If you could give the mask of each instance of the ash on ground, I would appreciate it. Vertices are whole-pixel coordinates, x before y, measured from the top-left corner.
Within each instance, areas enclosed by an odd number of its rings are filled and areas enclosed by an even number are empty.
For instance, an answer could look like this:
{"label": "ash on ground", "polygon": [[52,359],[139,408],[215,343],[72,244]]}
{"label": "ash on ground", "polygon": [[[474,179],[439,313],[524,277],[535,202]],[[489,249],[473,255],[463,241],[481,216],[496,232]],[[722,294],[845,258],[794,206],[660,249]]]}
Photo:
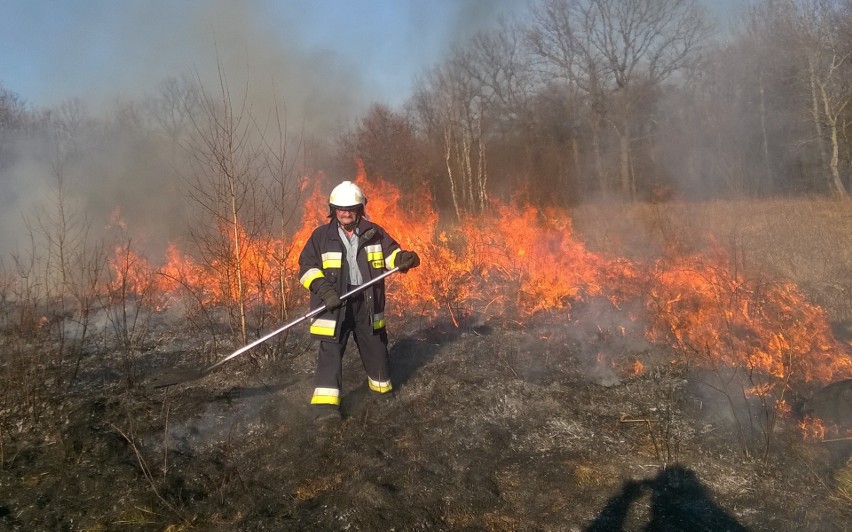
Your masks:
{"label": "ash on ground", "polygon": [[[393,397],[371,396],[355,347],[351,345],[345,358],[342,422],[316,426],[309,411],[315,350],[308,338],[295,334],[288,338],[285,353],[272,359],[244,356],[197,380],[162,389],[125,385],[117,373],[89,366],[85,385],[41,412],[38,421],[22,417],[6,425],[0,477],[0,525],[9,530],[623,530],[845,530],[852,517],[849,498],[837,481],[849,458],[849,445],[804,441],[794,418],[767,419],[761,405],[745,404],[732,409],[708,374],[674,363],[675,355],[617,327],[594,330],[566,315],[550,314],[523,325],[495,320],[466,325],[413,322],[390,332]],[[165,339],[136,361],[151,380],[163,366],[205,364],[188,353],[205,351],[177,334],[170,340]]]}

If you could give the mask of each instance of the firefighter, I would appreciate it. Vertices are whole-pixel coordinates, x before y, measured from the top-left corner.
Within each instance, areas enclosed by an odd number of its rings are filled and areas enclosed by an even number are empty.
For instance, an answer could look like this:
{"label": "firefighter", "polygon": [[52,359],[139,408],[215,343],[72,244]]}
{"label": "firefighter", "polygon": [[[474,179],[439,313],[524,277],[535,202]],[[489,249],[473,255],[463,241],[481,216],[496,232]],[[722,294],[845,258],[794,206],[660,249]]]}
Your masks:
{"label": "firefighter", "polygon": [[384,314],[385,302],[385,285],[381,281],[341,301],[339,296],[395,267],[403,273],[419,265],[420,259],[415,252],[402,250],[399,245],[383,228],[367,219],[365,211],[367,199],[359,186],[349,181],[343,181],[332,190],[329,199],[329,223],[316,228],[302,250],[299,260],[301,284],[311,292],[311,308],[326,304],[326,310],[311,320],[310,329],[312,337],[319,340],[314,392],[310,402],[316,421],[340,419],[343,356],[350,334],[354,336],[367,377],[368,388],[377,396],[389,397],[393,390],[389,375],[387,337]]}

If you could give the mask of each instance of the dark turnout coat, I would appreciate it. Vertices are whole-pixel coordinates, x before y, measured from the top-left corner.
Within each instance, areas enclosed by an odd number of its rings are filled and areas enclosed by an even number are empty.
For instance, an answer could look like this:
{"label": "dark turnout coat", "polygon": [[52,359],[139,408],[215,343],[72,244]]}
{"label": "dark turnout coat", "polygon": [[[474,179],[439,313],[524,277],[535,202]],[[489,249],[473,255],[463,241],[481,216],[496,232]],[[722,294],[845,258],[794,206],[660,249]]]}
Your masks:
{"label": "dark turnout coat", "polygon": [[[311,309],[324,304],[317,294],[316,279],[324,278],[334,286],[339,296],[349,291],[349,266],[347,262],[346,249],[339,234],[337,221],[333,219],[329,223],[316,228],[302,250],[299,260],[299,275],[300,283],[311,291]],[[357,253],[357,263],[364,283],[395,267],[395,260],[400,250],[400,246],[382,227],[361,217],[356,231],[359,235]],[[331,312],[323,312],[311,320],[310,331],[314,338],[339,342],[344,308]],[[364,301],[369,312],[374,333],[382,332],[385,327],[384,311],[385,307],[385,283],[381,281],[363,291]]]}

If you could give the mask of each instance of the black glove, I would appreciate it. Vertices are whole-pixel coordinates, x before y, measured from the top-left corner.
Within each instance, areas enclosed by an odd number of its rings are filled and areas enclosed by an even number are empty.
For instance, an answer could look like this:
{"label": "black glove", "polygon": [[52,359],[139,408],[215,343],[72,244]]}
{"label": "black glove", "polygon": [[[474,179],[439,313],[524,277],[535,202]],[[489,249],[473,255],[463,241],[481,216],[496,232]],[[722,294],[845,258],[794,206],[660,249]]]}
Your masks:
{"label": "black glove", "polygon": [[395,264],[401,272],[405,273],[411,268],[419,267],[420,261],[419,255],[412,251],[400,251],[395,260]]}
{"label": "black glove", "polygon": [[316,292],[326,305],[326,310],[332,311],[340,308],[343,306],[343,302],[339,297],[334,287],[329,282],[324,279],[318,279],[314,282],[319,283]]}

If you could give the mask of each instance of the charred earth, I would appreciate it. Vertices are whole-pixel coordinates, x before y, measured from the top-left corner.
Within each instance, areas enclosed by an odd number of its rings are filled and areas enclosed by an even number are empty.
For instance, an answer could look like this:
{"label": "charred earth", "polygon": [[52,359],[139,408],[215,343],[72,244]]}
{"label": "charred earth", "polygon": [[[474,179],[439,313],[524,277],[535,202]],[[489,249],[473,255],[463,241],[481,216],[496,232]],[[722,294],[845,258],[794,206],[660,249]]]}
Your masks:
{"label": "charred earth", "polygon": [[140,381],[132,387],[98,363],[82,369],[78,390],[41,408],[38,415],[6,422],[0,474],[0,527],[11,530],[489,530],[848,530],[852,504],[840,485],[849,450],[848,442],[806,442],[793,415],[768,423],[759,408],[736,411],[729,400],[720,400],[718,377],[678,363],[669,349],[648,344],[631,331],[595,327],[554,311],[522,324],[495,319],[459,324],[413,320],[391,332],[391,357],[395,395],[381,399],[370,396],[354,345],[346,354],[342,421],[316,425],[306,405],[311,393],[314,348],[301,331],[288,337],[285,354],[272,358],[245,356],[196,381],[157,390],[145,385],[165,368],[200,366],[198,340],[167,329],[160,330],[158,344],[139,356]]}

